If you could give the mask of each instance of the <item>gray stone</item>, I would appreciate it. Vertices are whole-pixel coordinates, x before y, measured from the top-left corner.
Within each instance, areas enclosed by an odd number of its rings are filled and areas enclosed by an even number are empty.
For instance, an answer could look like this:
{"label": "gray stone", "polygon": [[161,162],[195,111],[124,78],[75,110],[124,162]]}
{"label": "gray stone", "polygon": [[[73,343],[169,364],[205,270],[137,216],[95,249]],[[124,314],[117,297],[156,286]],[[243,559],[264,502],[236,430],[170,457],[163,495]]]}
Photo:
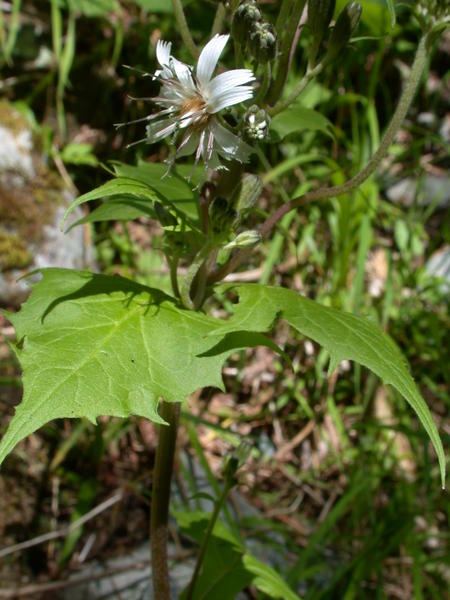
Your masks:
{"label": "gray stone", "polygon": [[430,275],[437,277],[443,280],[441,288],[444,293],[448,293],[450,290],[450,245],[445,245],[431,256],[425,264],[425,268]]}
{"label": "gray stone", "polygon": [[438,176],[430,174],[426,174],[420,179],[412,178],[408,177],[396,183],[387,189],[386,195],[390,201],[402,204],[405,206],[410,206],[415,203],[422,206],[427,206],[433,204],[438,208],[445,208],[449,206],[450,202],[450,176]]}
{"label": "gray stone", "polygon": [[[84,231],[82,227],[75,228],[65,235],[59,228],[65,210],[74,198],[59,175],[47,167],[45,157],[39,149],[39,140],[34,135],[25,118],[6,101],[1,101],[0,106],[0,305],[17,306],[26,299],[30,291],[30,282],[39,278],[39,273],[25,279],[19,279],[34,269],[54,266],[79,269],[93,266],[93,250],[85,241]],[[78,208],[69,216],[69,225],[84,216]]]}

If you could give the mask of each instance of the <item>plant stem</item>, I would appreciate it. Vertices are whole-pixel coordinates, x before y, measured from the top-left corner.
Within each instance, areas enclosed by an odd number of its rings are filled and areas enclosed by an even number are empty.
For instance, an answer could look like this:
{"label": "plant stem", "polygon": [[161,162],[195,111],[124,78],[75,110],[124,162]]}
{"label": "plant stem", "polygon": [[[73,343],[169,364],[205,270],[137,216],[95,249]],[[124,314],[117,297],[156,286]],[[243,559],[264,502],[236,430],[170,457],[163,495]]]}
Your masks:
{"label": "plant stem", "polygon": [[[207,241],[203,247],[199,250],[190,266],[181,286],[181,298],[185,307],[192,310],[197,310],[203,301],[204,292],[206,283],[206,271],[203,267],[204,263],[213,247],[211,241]],[[191,294],[193,283],[198,273],[200,280],[198,283],[194,300],[192,299]]]}
{"label": "plant stem", "polygon": [[217,8],[212,28],[211,33],[211,39],[215,35],[221,33],[223,26],[224,21],[226,14],[226,10],[223,2],[220,2],[217,7]]}
{"label": "plant stem", "polygon": [[180,32],[183,41],[186,46],[193,57],[196,58],[198,57],[200,53],[192,37],[187,23],[182,4],[181,0],[172,0],[173,7],[174,13]]}
{"label": "plant stem", "polygon": [[313,68],[308,70],[307,71],[304,76],[297,85],[287,99],[283,101],[279,101],[274,107],[268,109],[268,113],[273,116],[281,112],[291,105],[304,90],[313,78],[317,76],[323,69],[323,65],[320,63]]}
{"label": "plant stem", "polygon": [[160,426],[153,477],[150,532],[150,538],[154,600],[170,600],[170,592],[167,560],[168,522],[170,495],[170,487],[173,467],[180,407],[180,403],[169,403],[162,401],[160,415],[168,424]]}
{"label": "plant stem", "polygon": [[232,486],[232,482],[226,481],[220,496],[215,502],[214,509],[209,522],[208,527],[202,542],[197,559],[195,569],[193,574],[187,591],[186,600],[191,600],[194,592],[196,583],[198,579],[206,552],[209,540],[212,534],[213,530],[221,509],[225,501]]}
{"label": "plant stem", "polygon": [[[427,59],[427,50],[429,35],[425,33],[420,40],[411,70],[409,79],[403,91],[391,121],[383,136],[379,147],[366,166],[356,175],[341,186],[328,187],[319,189],[293,199],[289,202],[283,204],[267,218],[260,228],[262,238],[267,237],[275,225],[285,214],[310,202],[339,196],[347,193],[355,189],[369,177],[377,168],[387,152],[406,116],[411,103],[419,85]],[[250,254],[252,250],[243,250],[234,255],[229,261],[209,277],[209,283],[213,283],[221,280],[229,273],[235,270]]]}
{"label": "plant stem", "polygon": [[254,101],[257,105],[262,103],[267,93],[270,86],[271,80],[271,63],[267,62],[265,66],[263,77],[260,88],[256,97]]}

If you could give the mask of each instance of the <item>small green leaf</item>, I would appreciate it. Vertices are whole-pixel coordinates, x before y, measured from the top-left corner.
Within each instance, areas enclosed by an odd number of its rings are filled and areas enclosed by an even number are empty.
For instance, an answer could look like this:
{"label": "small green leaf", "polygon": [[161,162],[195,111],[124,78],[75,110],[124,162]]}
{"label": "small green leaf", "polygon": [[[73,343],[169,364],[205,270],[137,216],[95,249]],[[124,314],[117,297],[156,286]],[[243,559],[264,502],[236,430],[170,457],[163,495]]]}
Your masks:
{"label": "small green leaf", "polygon": [[65,146],[59,155],[62,161],[67,164],[79,165],[98,166],[98,161],[93,152],[93,147],[91,144],[83,143],[70,143]]}
{"label": "small green leaf", "polygon": [[393,30],[396,24],[396,11],[394,3],[394,0],[386,0],[389,12],[391,19],[391,27]]}
{"label": "small green leaf", "polygon": [[[215,524],[208,545],[202,569],[193,594],[192,600],[228,600],[235,597],[246,587],[251,583],[252,577],[248,570],[243,566],[242,559],[245,549],[241,541],[236,538],[219,519]],[[172,511],[181,530],[189,537],[200,545],[205,534],[211,514],[199,511]],[[185,590],[178,600],[185,600],[187,594]]]}
{"label": "small green leaf", "polygon": [[300,295],[292,290],[255,284],[235,286],[240,299],[232,318],[215,330],[209,335],[222,335],[236,330],[267,331],[278,317],[282,317],[299,332],[320,344],[330,353],[330,361],[333,366],[345,359],[352,360],[370,369],[386,383],[391,385],[404,397],[414,410],[429,436],[438,457],[443,486],[445,482],[445,457],[441,441],[434,421],[409,372],[405,358],[392,339],[379,328],[366,319],[321,305]]}
{"label": "small green leaf", "polygon": [[272,568],[266,564],[260,561],[250,554],[243,555],[243,564],[247,571],[253,575],[252,583],[257,589],[275,600],[300,600],[299,596],[293,592],[291,588],[286,584],[278,573]]}
{"label": "small green leaf", "polygon": [[61,226],[62,228],[68,216],[75,207],[85,203],[96,199],[100,199],[117,196],[126,197],[130,197],[141,199],[145,199],[152,202],[159,199],[158,194],[147,185],[138,181],[124,177],[118,177],[87,193],[80,196],[73,201],[67,209],[64,215]]}
{"label": "small green leaf", "polygon": [[119,220],[130,221],[142,216],[147,216],[155,219],[155,212],[153,208],[153,203],[147,201],[147,200],[119,198],[111,198],[96,208],[84,217],[71,225],[67,231],[78,225],[86,223],[91,223],[112,220]]}
{"label": "small green leaf", "polygon": [[[274,569],[247,553],[242,542],[219,521],[216,521],[211,537],[209,541],[202,570],[193,595],[193,600],[228,600],[236,597],[238,593],[249,585],[253,585],[259,590],[275,600],[301,600],[297,596]],[[173,511],[180,529],[188,536],[199,544],[202,542],[211,514],[199,511],[194,512],[178,511]],[[186,592],[181,595],[180,600],[184,600]]]}
{"label": "small green leaf", "polygon": [[311,109],[296,105],[288,108],[274,117],[271,123],[271,132],[273,141],[279,141],[285,138],[287,135],[307,130],[320,131],[332,137],[332,126],[328,119],[318,112]]}
{"label": "small green leaf", "polygon": [[194,221],[198,221],[198,192],[193,189],[198,185],[204,173],[204,169],[200,167],[193,168],[191,165],[180,165],[172,169],[169,174],[167,164],[155,163],[139,162],[137,166],[133,166],[118,162],[114,162],[113,167],[117,176],[129,177],[147,185],[156,191],[160,195],[160,200],[164,200],[179,211],[184,213],[189,220]]}

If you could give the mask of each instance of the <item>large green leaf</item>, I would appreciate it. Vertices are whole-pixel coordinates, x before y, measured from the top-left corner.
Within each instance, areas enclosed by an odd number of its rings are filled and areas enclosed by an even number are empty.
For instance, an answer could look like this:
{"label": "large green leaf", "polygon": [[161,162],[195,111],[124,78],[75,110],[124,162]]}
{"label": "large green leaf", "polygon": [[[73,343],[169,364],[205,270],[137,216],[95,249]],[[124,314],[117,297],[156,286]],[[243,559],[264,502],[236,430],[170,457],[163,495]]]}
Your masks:
{"label": "large green leaf", "polygon": [[300,600],[298,595],[285,583],[278,572],[248,553],[243,556],[243,564],[245,568],[252,576],[252,583],[257,589],[275,600]]}
{"label": "large green leaf", "polygon": [[239,294],[239,303],[232,318],[214,331],[212,335],[222,335],[227,332],[247,330],[256,331],[268,331],[276,318],[280,316],[299,332],[315,341],[327,349],[330,354],[330,372],[334,371],[339,362],[345,359],[352,360],[370,369],[386,383],[391,385],[404,397],[414,410],[429,436],[436,451],[439,461],[443,486],[445,481],[445,456],[436,426],[429,410],[410,374],[405,359],[393,340],[375,325],[366,319],[323,306],[298,294],[292,290],[255,284],[245,284],[236,287]]}
{"label": "large green leaf", "polygon": [[209,351],[212,343],[207,334],[222,321],[181,308],[174,299],[158,290],[146,287],[117,276],[112,277],[62,269],[47,269],[42,272],[43,278],[34,288],[30,297],[18,313],[7,315],[15,327],[17,342],[16,352],[23,368],[24,397],[0,443],[0,463],[19,441],[54,418],[86,417],[94,422],[98,415],[127,416],[134,413],[160,423],[157,411],[158,400],[161,396],[167,401],[182,401],[195,390],[207,386],[223,387],[221,371],[225,358],[236,349],[265,344],[277,351],[277,346],[260,333],[236,332],[221,337],[214,352]]}
{"label": "large green leaf", "polygon": [[445,479],[445,457],[435,423],[410,374],[402,354],[395,344],[382,330],[363,318],[322,306],[287,289],[251,284],[236,286],[240,300],[232,317],[226,321],[182,309],[174,299],[157,290],[136,284],[126,279],[60,269],[50,269],[43,272],[43,278],[19,313],[8,316],[15,327],[18,341],[17,353],[23,368],[24,398],[0,444],[0,462],[19,440],[54,418],[83,416],[93,420],[99,415],[126,416],[136,414],[158,421],[157,406],[159,396],[168,401],[183,401],[187,395],[204,386],[222,386],[221,368],[226,357],[236,349],[262,344],[279,349],[262,334],[270,329],[277,318],[282,317],[297,330],[325,347],[330,354],[330,372],[345,358],[367,367],[402,394],[415,411],[434,445],[439,461],[443,484]]}

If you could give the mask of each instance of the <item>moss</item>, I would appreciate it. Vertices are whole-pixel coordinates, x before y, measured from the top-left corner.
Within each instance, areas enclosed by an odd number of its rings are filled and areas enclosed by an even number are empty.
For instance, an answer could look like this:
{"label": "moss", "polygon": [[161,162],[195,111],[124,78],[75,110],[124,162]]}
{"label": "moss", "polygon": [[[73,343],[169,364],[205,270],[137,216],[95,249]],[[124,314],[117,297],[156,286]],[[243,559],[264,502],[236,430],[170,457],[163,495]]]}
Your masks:
{"label": "moss", "polygon": [[32,261],[32,257],[29,253],[26,247],[26,243],[15,234],[8,233],[0,230],[0,270],[3,272],[13,268],[22,269],[28,267]]}
{"label": "moss", "polygon": [[6,128],[11,130],[13,134],[17,134],[25,129],[29,129],[29,125],[23,115],[12,107],[11,104],[4,100],[0,101],[0,125]]}
{"label": "moss", "polygon": [[[63,195],[65,188],[62,178],[56,173],[50,170],[34,144],[34,149],[31,153],[35,172],[33,180],[22,185],[17,185],[14,179],[10,180],[8,173],[4,173],[0,179],[0,208],[1,222],[4,234],[0,232],[0,268],[4,270],[12,267],[26,266],[30,262],[26,249],[26,245],[39,243],[43,238],[45,225],[53,223],[57,207],[63,203]],[[8,102],[0,101],[0,124],[11,130],[13,134],[30,128],[25,118],[11,106]]]}

